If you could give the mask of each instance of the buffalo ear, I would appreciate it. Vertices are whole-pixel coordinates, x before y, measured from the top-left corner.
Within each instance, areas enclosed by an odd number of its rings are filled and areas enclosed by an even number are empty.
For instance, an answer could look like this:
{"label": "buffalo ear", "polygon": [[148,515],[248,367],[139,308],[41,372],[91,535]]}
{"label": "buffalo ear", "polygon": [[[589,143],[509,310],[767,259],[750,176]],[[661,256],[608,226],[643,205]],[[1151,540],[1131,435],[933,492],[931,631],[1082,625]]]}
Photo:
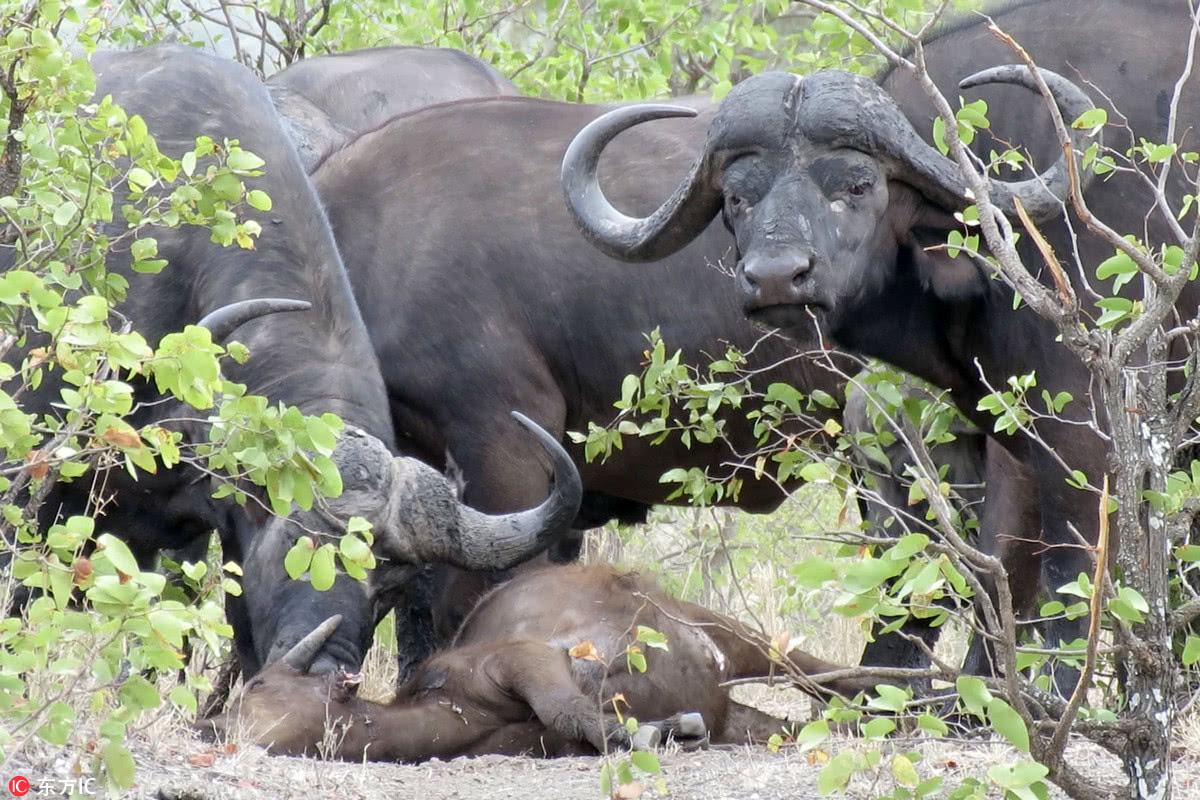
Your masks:
{"label": "buffalo ear", "polygon": [[362,673],[351,673],[340,669],[334,676],[330,694],[332,699],[338,702],[344,702],[356,696],[362,681]]}
{"label": "buffalo ear", "polygon": [[950,302],[966,300],[981,297],[987,292],[989,278],[966,253],[961,252],[952,257],[945,245],[945,231],[913,231],[910,235],[907,245],[911,255],[913,266],[923,288],[941,300]]}

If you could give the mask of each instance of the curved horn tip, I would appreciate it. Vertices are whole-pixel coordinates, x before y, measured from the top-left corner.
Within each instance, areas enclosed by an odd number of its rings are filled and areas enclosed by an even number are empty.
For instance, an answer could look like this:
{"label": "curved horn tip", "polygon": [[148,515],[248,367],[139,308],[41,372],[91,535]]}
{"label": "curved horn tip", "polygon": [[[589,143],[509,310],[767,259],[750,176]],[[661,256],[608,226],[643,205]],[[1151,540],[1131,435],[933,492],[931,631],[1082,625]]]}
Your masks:
{"label": "curved horn tip", "polygon": [[304,300],[285,298],[253,298],[227,304],[208,313],[195,324],[210,330],[211,338],[216,342],[224,341],[235,329],[252,320],[275,313],[311,310],[312,303]]}
{"label": "curved horn tip", "polygon": [[289,666],[302,672],[307,672],[320,649],[339,626],[343,618],[341,614],[335,614],[325,620],[313,630],[296,643],[280,660]]}
{"label": "curved horn tip", "polygon": [[510,413],[512,417],[516,419],[523,427],[530,430],[541,429],[541,426],[539,425],[526,415],[521,412],[513,409]]}
{"label": "curved horn tip", "polygon": [[1011,80],[1022,73],[1031,77],[1032,72],[1027,65],[1007,64],[1009,65],[998,65],[980,70],[960,80],[958,86],[963,89],[970,88],[993,82],[1005,82],[1005,79]]}
{"label": "curved horn tip", "polygon": [[561,447],[561,443],[544,427],[526,415],[513,409],[509,414],[524,428],[541,440],[551,443],[547,447]]}

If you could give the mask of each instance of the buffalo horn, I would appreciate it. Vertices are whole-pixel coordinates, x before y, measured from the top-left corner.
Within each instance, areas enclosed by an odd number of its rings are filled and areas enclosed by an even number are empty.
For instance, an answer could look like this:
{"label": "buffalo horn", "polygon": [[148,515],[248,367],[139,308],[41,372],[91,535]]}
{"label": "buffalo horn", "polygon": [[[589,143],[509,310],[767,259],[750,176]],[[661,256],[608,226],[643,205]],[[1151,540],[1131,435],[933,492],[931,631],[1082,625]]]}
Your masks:
{"label": "buffalo horn", "polygon": [[[860,76],[832,70],[805,78],[805,96],[798,112],[799,133],[812,142],[858,149],[872,154],[890,165],[892,176],[914,186],[929,199],[946,208],[957,209],[973,202],[956,163],[923,141],[891,97],[883,89]],[[1045,172],[1026,180],[1013,182],[989,181],[993,203],[1008,215],[1015,216],[1014,197],[1019,199],[1031,218],[1038,222],[1059,215],[1069,190],[1064,154]],[[1040,70],[1064,117],[1071,120],[1094,106],[1086,94],[1072,82],[1048,70]],[[966,79],[970,87],[995,82],[1034,86],[1026,66],[1012,65],[982,71]],[[1075,153],[1082,153],[1086,146],[1087,132],[1073,129],[1071,137]]]}
{"label": "buffalo horn", "polygon": [[307,672],[321,649],[327,640],[334,632],[342,620],[342,616],[338,614],[330,617],[294,645],[281,659],[283,663],[301,672]]}
{"label": "buffalo horn", "polygon": [[461,530],[449,550],[435,554],[427,560],[440,560],[468,569],[507,569],[536,554],[568,532],[577,515],[582,496],[581,479],[573,461],[557,439],[520,412],[513,411],[512,416],[538,440],[551,457],[555,485],[550,496],[535,508],[510,514],[488,515],[459,503]]}
{"label": "buffalo horn", "polygon": [[213,341],[222,342],[240,326],[254,319],[274,313],[307,310],[311,308],[311,303],[302,300],[275,298],[256,298],[231,303],[218,308],[206,315],[196,324],[209,330]]}
{"label": "buffalo horn", "polygon": [[658,104],[637,104],[618,108],[595,119],[579,132],[568,147],[562,163],[561,179],[568,208],[584,235],[603,253],[628,261],[646,262],[662,259],[682,248],[705,228],[720,208],[721,194],[711,179],[712,161],[708,150],[695,162],[688,177],[679,185],[672,196],[647,218],[631,218],[612,206],[600,187],[597,174],[600,155],[607,144],[620,133],[638,124],[656,119],[697,116],[697,111],[686,107]]}
{"label": "buffalo horn", "polygon": [[[1011,206],[1011,195],[1018,195],[1023,206],[1034,220],[1047,219],[1058,215],[1061,199],[1069,195],[1070,187],[1065,157],[1061,157],[1046,171],[1037,178],[1000,184],[1008,196],[996,198]],[[1089,97],[1073,82],[1050,70],[1038,68],[1059,109],[1066,125],[1094,107]],[[1022,65],[1004,65],[982,70],[960,81],[959,87],[964,89],[988,84],[1001,83],[1017,85],[1036,93],[1040,91],[1030,70]],[[1072,148],[1080,155],[1087,146],[1082,132],[1072,136]],[[1088,169],[1080,173],[1081,191],[1086,189],[1096,174]],[[1098,133],[1096,141],[1102,144],[1102,137]]]}

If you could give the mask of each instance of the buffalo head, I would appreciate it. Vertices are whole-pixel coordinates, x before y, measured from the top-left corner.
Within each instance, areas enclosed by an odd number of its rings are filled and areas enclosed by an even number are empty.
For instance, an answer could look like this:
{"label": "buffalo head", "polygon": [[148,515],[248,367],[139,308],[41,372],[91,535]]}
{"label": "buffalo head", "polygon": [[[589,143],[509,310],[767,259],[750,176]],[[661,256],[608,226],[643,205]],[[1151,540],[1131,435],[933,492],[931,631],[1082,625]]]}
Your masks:
{"label": "buffalo head", "polygon": [[[355,655],[366,652],[375,624],[388,610],[398,588],[404,586],[422,564],[437,562],[472,570],[504,570],[531,558],[568,531],[579,509],[582,489],[579,473],[560,442],[522,414],[513,411],[514,418],[538,439],[551,456],[554,476],[553,491],[541,505],[527,511],[496,515],[482,514],[459,501],[455,484],[431,467],[411,457],[397,457],[377,438],[351,425],[342,433],[333,456],[346,487],[340,497],[319,499],[310,511],[296,510],[287,518],[278,518],[255,536],[246,559],[246,572],[276,589],[270,597],[250,589],[245,594],[255,629],[256,664],[271,664],[314,627],[313,615],[331,606],[344,609],[351,615],[335,636],[322,637],[323,651],[308,663],[313,672],[328,672],[359,662]],[[304,584],[288,582],[283,567],[283,557],[299,536],[311,533],[339,535],[354,515],[372,523],[377,565],[366,585],[341,580],[319,610],[300,598],[306,595]],[[367,615],[352,613],[364,596],[374,611]],[[297,594],[295,602],[281,603],[277,592]]]}
{"label": "buffalo head", "polygon": [[[542,504],[527,511],[501,515],[485,515],[460,502],[456,485],[417,459],[395,456],[380,438],[349,425],[339,439],[332,457],[344,481],[343,493],[335,498],[319,498],[310,511],[295,510],[289,516],[272,519],[245,544],[245,571],[252,581],[246,588],[255,652],[250,668],[272,663],[285,652],[292,653],[298,640],[311,641],[306,634],[313,629],[313,614],[331,606],[343,610],[351,622],[340,627],[333,625],[319,638],[324,650],[310,654],[305,668],[319,673],[357,664],[369,645],[375,621],[387,611],[387,602],[421,564],[438,561],[471,570],[507,569],[533,556],[570,530],[582,497],[581,480],[573,462],[557,440],[524,415],[513,411],[515,419],[538,439],[552,458],[554,489]],[[300,534],[341,535],[351,517],[362,517],[373,525],[375,555],[380,563],[366,587],[347,579],[338,582],[317,609],[306,586],[288,581],[282,565],[285,554]],[[273,313],[306,310],[312,305],[306,301],[263,298],[236,302],[213,311],[197,323],[209,329],[215,341],[223,341],[245,322]],[[361,613],[365,603],[374,613]]]}
{"label": "buffalo head", "polygon": [[254,742],[262,742],[272,753],[289,754],[316,753],[325,733],[327,725],[334,724],[351,712],[344,706],[355,696],[358,683],[357,676],[342,672],[319,674],[311,672],[311,668],[326,642],[341,623],[342,616],[336,615],[327,619],[299,641],[277,661],[247,680],[228,712],[197,722],[196,728],[201,735],[225,738],[236,735]]}
{"label": "buffalo head", "polygon": [[[956,213],[973,201],[956,164],[922,141],[890,96],[867,78],[839,71],[825,71],[805,77],[787,73],[764,73],[738,84],[723,101],[711,126],[704,150],[671,198],[648,218],[629,218],[611,206],[597,183],[596,168],[602,148],[621,131],[649,119],[696,114],[690,109],[656,104],[619,108],[595,120],[578,134],[563,159],[562,179],[568,206],[584,234],[606,254],[632,261],[656,261],[687,245],[719,212],[737,241],[737,288],[748,316],[780,327],[807,324],[810,313],[835,333],[866,298],[881,293],[902,248],[908,248],[923,285],[942,297],[974,291],[982,277],[971,262],[945,258],[922,248],[943,243]],[[1012,212],[1017,199],[1035,221],[1061,214],[1068,187],[1065,157],[1044,173],[1020,182],[992,182],[991,197],[1001,211]],[[1093,105],[1082,91],[1061,76],[1041,70],[1065,118],[1071,120]],[[1034,87],[1024,67],[1000,67],[971,76],[963,85],[1002,81]]]}

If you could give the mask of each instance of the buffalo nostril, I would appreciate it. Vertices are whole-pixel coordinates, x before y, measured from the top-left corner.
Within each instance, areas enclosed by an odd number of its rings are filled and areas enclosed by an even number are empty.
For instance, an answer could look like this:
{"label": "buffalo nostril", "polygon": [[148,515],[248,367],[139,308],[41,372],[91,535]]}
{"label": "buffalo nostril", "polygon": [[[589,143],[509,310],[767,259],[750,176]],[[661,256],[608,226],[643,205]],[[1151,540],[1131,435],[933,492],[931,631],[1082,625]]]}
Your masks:
{"label": "buffalo nostril", "polygon": [[805,276],[811,271],[812,265],[812,258],[806,255],[796,257],[793,268],[792,281],[793,285],[798,285]]}
{"label": "buffalo nostril", "polygon": [[741,274],[748,287],[752,289],[757,289],[759,285],[759,280],[753,271],[751,267],[743,264],[742,267]]}

